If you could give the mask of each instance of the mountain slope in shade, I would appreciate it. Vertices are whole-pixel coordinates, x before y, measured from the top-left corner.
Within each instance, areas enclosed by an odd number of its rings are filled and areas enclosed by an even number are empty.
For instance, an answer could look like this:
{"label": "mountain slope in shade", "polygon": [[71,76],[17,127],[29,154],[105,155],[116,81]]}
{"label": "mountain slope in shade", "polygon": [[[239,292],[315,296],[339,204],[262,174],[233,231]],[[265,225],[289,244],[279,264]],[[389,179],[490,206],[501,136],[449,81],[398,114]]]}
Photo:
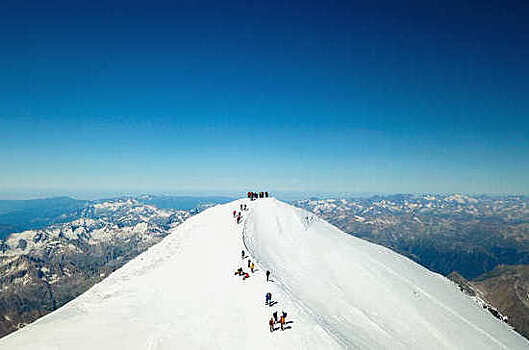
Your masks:
{"label": "mountain slope in shade", "polygon": [[[450,281],[383,247],[352,237],[301,209],[297,209],[274,199],[261,199],[253,202],[242,200],[214,207],[187,220],[160,243],[140,255],[78,298],[34,323],[0,340],[0,348],[15,349],[117,349],[199,349],[266,349],[280,347],[284,349],[318,349],[341,348],[370,349],[526,349],[529,345],[527,341],[459,291]],[[250,258],[256,262],[257,270],[247,281],[233,274],[237,267],[247,268],[240,255],[242,248],[250,252]],[[287,330],[270,333],[267,321],[275,310],[288,312]],[[237,226],[231,213],[242,203],[247,203],[251,210],[244,212],[244,223]],[[273,307],[264,306],[264,296],[268,291],[278,303]],[[267,269],[272,271],[273,282],[267,282],[264,273]]]}
{"label": "mountain slope in shade", "polygon": [[493,271],[486,273],[470,281],[467,280],[456,272],[451,273],[448,278],[457,283],[461,290],[470,295],[480,299],[483,306],[488,309],[492,314],[501,319],[504,319],[520,333],[529,338],[529,265],[501,265],[496,267]]}

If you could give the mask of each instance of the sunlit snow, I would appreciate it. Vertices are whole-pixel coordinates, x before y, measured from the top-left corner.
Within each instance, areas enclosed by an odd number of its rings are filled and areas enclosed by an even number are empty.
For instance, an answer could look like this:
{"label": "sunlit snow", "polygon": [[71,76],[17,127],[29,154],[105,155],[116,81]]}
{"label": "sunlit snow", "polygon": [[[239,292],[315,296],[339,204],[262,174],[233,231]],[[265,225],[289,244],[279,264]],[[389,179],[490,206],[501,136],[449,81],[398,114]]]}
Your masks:
{"label": "sunlit snow", "polygon": [[[353,349],[528,349],[529,343],[505,324],[496,319],[472,299],[462,294],[452,282],[383,247],[350,236],[309,213],[273,199],[259,199],[255,201],[241,200],[211,208],[187,220],[162,241],[130,262],[72,302],[32,324],[0,340],[1,349],[308,349],[348,348]],[[273,311],[287,311],[287,329],[270,333],[268,323]],[[240,266],[247,272],[247,261],[240,258],[244,248],[258,269],[245,282],[233,272]],[[243,212],[244,223],[237,225],[231,213],[242,203],[248,204],[249,210]],[[271,307],[265,305],[265,295],[269,291],[277,304]],[[273,282],[266,282],[265,273],[269,269]]]}

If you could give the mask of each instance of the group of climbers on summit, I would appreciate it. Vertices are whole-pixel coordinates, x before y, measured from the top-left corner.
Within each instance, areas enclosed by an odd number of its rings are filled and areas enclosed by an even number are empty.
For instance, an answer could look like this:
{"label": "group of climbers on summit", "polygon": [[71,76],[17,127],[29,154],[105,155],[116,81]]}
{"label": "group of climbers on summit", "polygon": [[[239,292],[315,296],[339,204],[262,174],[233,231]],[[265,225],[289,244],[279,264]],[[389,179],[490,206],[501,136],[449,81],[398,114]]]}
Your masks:
{"label": "group of climbers on summit", "polygon": [[252,201],[259,198],[267,198],[269,197],[269,193],[267,192],[248,192],[247,195],[248,199],[249,197]]}

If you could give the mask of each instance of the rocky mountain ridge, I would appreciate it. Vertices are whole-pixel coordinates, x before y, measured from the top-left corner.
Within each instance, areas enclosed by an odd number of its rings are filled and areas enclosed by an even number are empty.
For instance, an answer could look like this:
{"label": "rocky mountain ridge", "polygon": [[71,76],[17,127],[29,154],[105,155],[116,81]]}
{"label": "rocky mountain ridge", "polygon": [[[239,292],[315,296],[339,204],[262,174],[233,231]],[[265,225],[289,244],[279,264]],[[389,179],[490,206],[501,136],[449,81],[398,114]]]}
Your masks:
{"label": "rocky mountain ridge", "polygon": [[500,265],[490,272],[484,274],[472,280],[467,280],[456,272],[451,273],[447,277],[456,283],[464,293],[477,299],[483,307],[487,309],[496,317],[503,320],[511,325],[521,334],[529,339],[529,265]]}

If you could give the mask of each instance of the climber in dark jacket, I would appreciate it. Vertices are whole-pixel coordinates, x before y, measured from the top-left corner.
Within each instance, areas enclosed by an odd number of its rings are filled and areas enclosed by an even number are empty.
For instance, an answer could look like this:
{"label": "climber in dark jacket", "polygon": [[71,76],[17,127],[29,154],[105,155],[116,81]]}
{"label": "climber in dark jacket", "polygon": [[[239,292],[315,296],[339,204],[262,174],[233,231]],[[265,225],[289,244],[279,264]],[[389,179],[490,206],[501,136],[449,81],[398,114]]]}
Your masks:
{"label": "climber in dark jacket", "polygon": [[265,304],[268,305],[271,301],[272,295],[269,291],[267,294],[266,292],[265,299]]}

